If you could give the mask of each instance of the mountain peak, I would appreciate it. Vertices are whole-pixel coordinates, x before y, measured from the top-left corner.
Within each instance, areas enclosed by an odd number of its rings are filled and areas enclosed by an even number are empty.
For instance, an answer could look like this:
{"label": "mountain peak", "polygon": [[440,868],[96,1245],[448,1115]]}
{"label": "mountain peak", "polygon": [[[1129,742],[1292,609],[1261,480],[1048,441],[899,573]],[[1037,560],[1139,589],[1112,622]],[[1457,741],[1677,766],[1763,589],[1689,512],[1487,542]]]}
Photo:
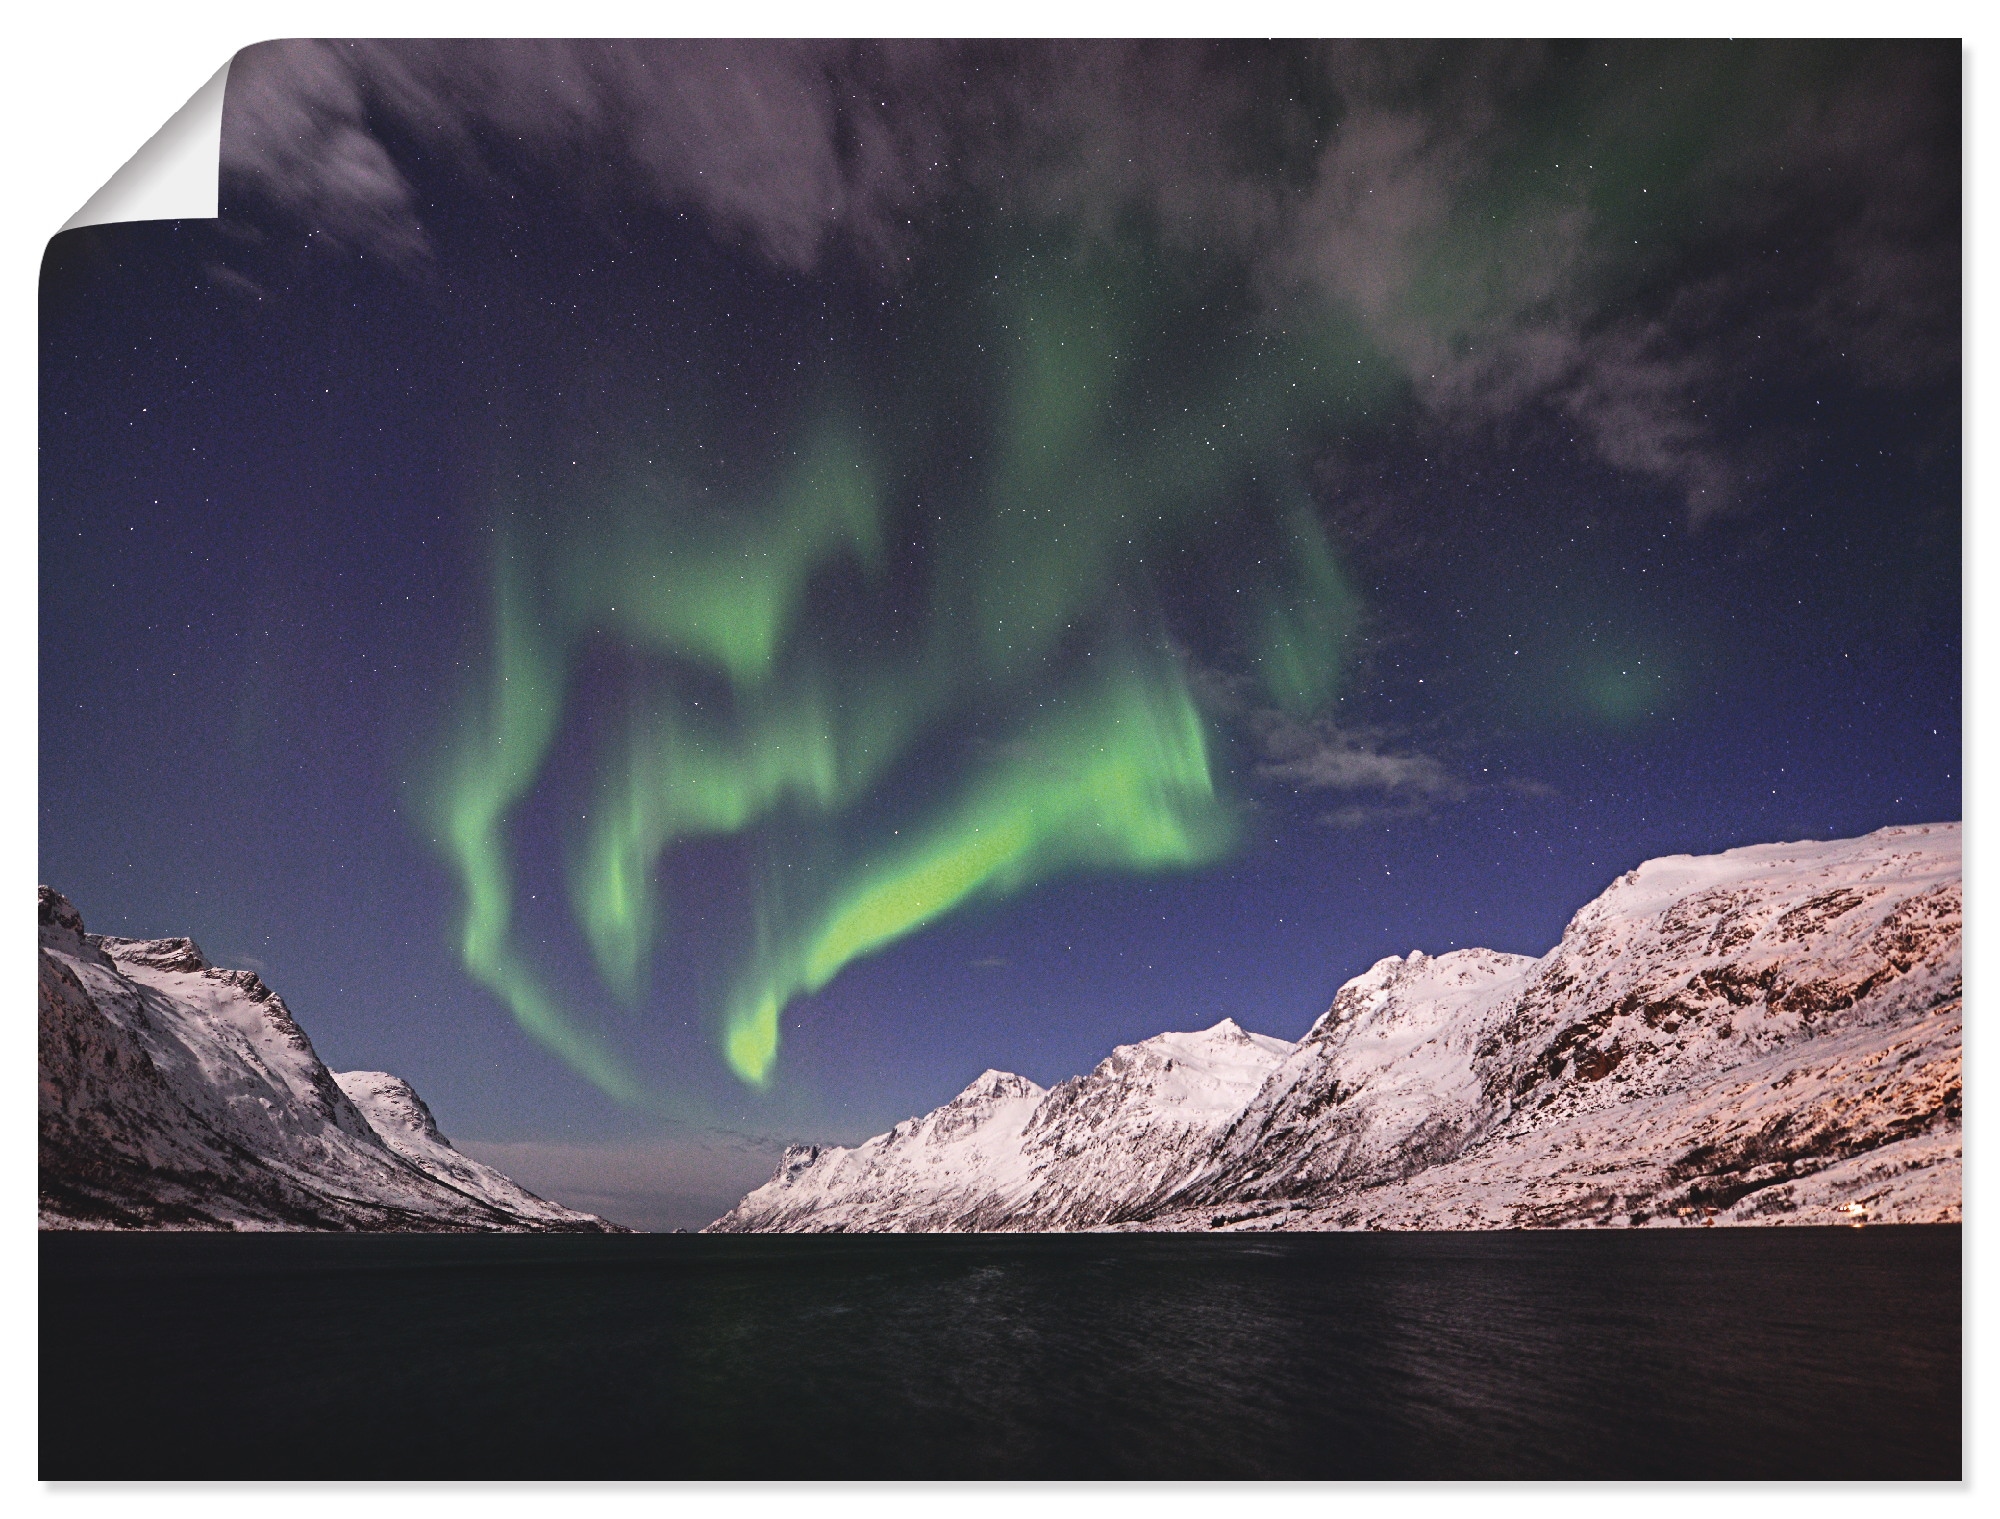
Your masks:
{"label": "mountain peak", "polygon": [[[166,971],[195,972],[211,969],[211,965],[196,942],[186,936],[149,940],[135,940],[105,935],[96,937],[99,948],[114,959]],[[254,973],[243,972],[242,975],[254,977]]]}
{"label": "mountain peak", "polygon": [[81,936],[86,931],[80,913],[70,901],[59,892],[44,884],[38,887],[39,904],[38,909],[39,924],[44,929],[52,928]]}
{"label": "mountain peak", "polygon": [[457,1152],[438,1130],[428,1107],[407,1082],[383,1072],[330,1073],[278,996],[251,971],[212,968],[191,938],[132,940],[87,934],[74,904],[46,886],[40,892],[39,1062],[42,1226],[56,1228],[600,1231],[617,1227],[536,1197],[496,1171]]}
{"label": "mountain peak", "polygon": [[1589,1224],[1946,1221],[1960,1216],[1961,897],[1958,826],[1936,825],[1839,840],[1655,859],[1626,874],[1573,918],[1561,941],[1539,958],[1481,948],[1385,957],[1342,986],[1328,1011],[1297,1046],[1244,1031],[1234,1019],[1119,1046],[1093,1069],[1017,1106],[970,1103],[1005,1077],[989,1071],[961,1099],[851,1150],[822,1151],[753,1192],[711,1228],[720,1231],[1302,1228],[1465,1229]]}
{"label": "mountain peak", "polygon": [[390,1073],[378,1071],[334,1072],[334,1080],[344,1093],[359,1106],[377,1131],[382,1132],[386,1126],[439,1143],[449,1144],[438,1128],[431,1110],[409,1082]]}
{"label": "mountain peak", "polygon": [[954,1104],[980,1103],[1029,1096],[1040,1096],[1044,1089],[1026,1078],[1014,1073],[988,1068],[958,1093],[953,1100]]}

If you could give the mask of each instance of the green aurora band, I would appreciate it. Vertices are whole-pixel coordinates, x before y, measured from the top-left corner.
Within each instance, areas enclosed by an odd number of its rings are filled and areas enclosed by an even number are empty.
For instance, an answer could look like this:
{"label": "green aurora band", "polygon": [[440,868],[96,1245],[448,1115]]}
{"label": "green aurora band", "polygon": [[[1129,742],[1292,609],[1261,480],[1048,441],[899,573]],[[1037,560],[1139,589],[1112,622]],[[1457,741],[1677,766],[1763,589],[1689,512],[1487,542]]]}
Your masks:
{"label": "green aurora band", "polygon": [[[591,803],[569,823],[568,903],[605,989],[637,1007],[665,921],[658,867],[676,844],[705,835],[784,834],[828,868],[785,872],[772,850],[757,887],[757,935],[720,1017],[719,1046],[731,1072],[753,1089],[773,1080],[785,1008],[870,955],[975,899],[1007,897],[1069,872],[1186,870],[1220,858],[1236,835],[1231,804],[1215,783],[1212,739],[1160,606],[1155,563],[1219,522],[1263,521],[1257,583],[1231,604],[1237,650],[1281,709],[1309,713],[1333,697],[1359,605],[1302,490],[1290,484],[1293,422],[1353,410],[1391,384],[1389,368],[1348,330],[1325,322],[1216,340],[1208,384],[1189,394],[1156,385],[1162,345],[1190,341],[1101,268],[1048,260],[1012,281],[999,320],[997,404],[987,409],[986,472],[952,509],[911,529],[883,485],[896,461],[852,405],[821,403],[768,483],[730,504],[636,468],[582,502],[512,503],[501,515],[491,573],[492,644],[486,672],[425,776],[426,819],[464,894],[460,946],[469,974],[503,1000],[521,1027],[617,1101],[646,1102],[645,1084],[604,1041],[565,1013],[516,948],[509,819],[537,786],[575,696],[577,661],[612,650],[626,662],[624,712],[601,745]],[[843,605],[897,599],[887,545],[924,533],[922,623],[886,638],[841,641]],[[872,830],[859,812],[922,797],[922,816]],[[939,746],[968,724],[992,739],[938,763]]]}
{"label": "green aurora band", "polygon": [[[785,350],[783,373],[826,377],[782,398],[792,422],[749,451],[687,419],[722,406],[727,364],[669,396],[650,388],[660,355],[640,356],[632,390],[664,403],[629,427],[631,466],[539,499],[513,490],[498,511],[484,670],[423,774],[424,823],[460,883],[464,963],[530,1033],[615,1098],[641,1102],[645,1084],[558,1003],[518,950],[512,835],[573,732],[596,746],[588,803],[565,810],[568,904],[599,980],[615,1002],[642,1007],[651,957],[671,927],[658,883],[676,847],[704,837],[744,837],[762,850],[753,886],[754,938],[712,1016],[727,1066],[752,1088],[773,1080],[786,1008],[852,964],[970,902],[1018,893],[1066,872],[1193,869],[1228,849],[1232,803],[1215,780],[1218,740],[1191,698],[1185,650],[1296,721],[1336,700],[1361,607],[1301,478],[1300,459],[1403,410],[1439,355],[1467,356],[1550,321],[1563,291],[1605,320],[1729,217],[1738,185],[1830,85],[1878,66],[1867,47],[1703,43],[1542,49],[1431,211],[1394,225],[1396,280],[1343,293],[1301,265],[1296,288],[1249,280],[1240,250],[1200,248],[1146,212],[1086,234],[1051,210],[1040,225],[980,221],[984,253],[941,230],[940,282],[857,304],[859,339],[835,384],[824,343]],[[1601,630],[1586,616],[1535,701],[1617,728],[1645,722],[1678,681],[1670,644]],[[1280,194],[1317,195],[1322,146],[1349,110],[1340,89],[1300,72],[1293,101],[1228,147]],[[1493,66],[1488,54],[1425,49],[1395,90],[1443,97]],[[607,659],[622,672],[623,712],[596,701]],[[660,477],[660,455],[690,470],[688,480]],[[725,489],[714,472],[718,457],[740,466]],[[582,481],[574,469],[519,476]]]}
{"label": "green aurora band", "polygon": [[1177,673],[1170,668],[1121,674],[1021,741],[1005,764],[992,768],[909,845],[858,865],[835,898],[803,933],[788,938],[783,955],[767,958],[737,992],[725,1026],[725,1052],[732,1069],[753,1085],[764,1084],[777,1051],[780,1013],[793,996],[821,988],[853,959],[880,949],[980,893],[1010,894],[1069,868],[1153,869],[1195,865],[1216,857],[1229,841],[1229,821],[1216,802],[1202,720]]}

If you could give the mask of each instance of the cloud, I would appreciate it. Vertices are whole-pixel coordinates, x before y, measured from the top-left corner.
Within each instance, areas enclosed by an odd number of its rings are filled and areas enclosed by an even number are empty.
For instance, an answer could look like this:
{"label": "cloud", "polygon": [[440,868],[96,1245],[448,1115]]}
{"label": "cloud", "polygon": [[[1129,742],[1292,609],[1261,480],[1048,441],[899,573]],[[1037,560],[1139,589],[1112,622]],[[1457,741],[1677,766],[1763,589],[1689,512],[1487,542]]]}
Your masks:
{"label": "cloud", "polygon": [[1431,814],[1437,806],[1467,799],[1476,788],[1432,755],[1394,745],[1383,731],[1344,727],[1326,717],[1301,723],[1272,710],[1252,713],[1251,726],[1258,736],[1262,755],[1255,772],[1262,779],[1291,785],[1301,791],[1324,790],[1345,793],[1374,793],[1370,798],[1351,802],[1327,815],[1326,820],[1341,826]]}
{"label": "cloud", "polygon": [[1350,803],[1319,815],[1317,821],[1327,826],[1343,829],[1378,826],[1411,819],[1424,819],[1433,815],[1434,809],[1422,801],[1408,801],[1399,803]]}
{"label": "cloud", "polygon": [[[1252,676],[1225,672],[1181,652],[1190,689],[1206,712],[1245,735],[1256,755],[1251,772],[1260,781],[1289,787],[1298,793],[1335,792],[1352,798],[1318,817],[1320,822],[1344,828],[1435,816],[1441,807],[1461,802],[1492,786],[1473,782],[1437,757],[1414,747],[1388,728],[1343,723],[1331,717],[1297,719],[1275,708],[1257,705],[1259,682]],[[1524,796],[1554,793],[1536,781],[1500,780],[1497,787]]]}
{"label": "cloud", "polygon": [[269,291],[254,281],[235,271],[216,263],[208,263],[203,270],[216,285],[252,300],[261,301],[269,299]]}
{"label": "cloud", "polygon": [[1569,415],[1608,462],[1679,487],[1696,515],[1713,510],[1726,491],[1727,470],[1694,403],[1694,384],[1708,367],[1672,330],[1607,301],[1606,230],[1590,206],[1587,174],[1562,179],[1553,148],[1548,183],[1530,182],[1507,160],[1513,145],[1505,122],[1553,72],[1547,48],[1524,46],[1420,54],[1425,66],[1405,71],[1375,67],[1372,50],[1346,49],[1336,56],[1348,113],[1324,150],[1312,192],[1272,244],[1266,267],[1279,282],[1318,287],[1358,313],[1374,341],[1401,364],[1423,406],[1437,419],[1462,426],[1491,425],[1540,404]]}
{"label": "cloud", "polygon": [[720,235],[745,237],[773,264],[810,269],[835,231],[870,258],[884,258],[898,246],[906,213],[944,163],[935,125],[925,105],[926,44],[881,48],[839,43],[519,41],[515,42],[277,42],[246,49],[232,69],[223,142],[223,174],[345,244],[401,258],[431,250],[411,186],[382,143],[384,125],[444,156],[457,174],[500,185],[523,169],[560,170],[568,187],[588,196],[596,184],[609,200],[638,193],[701,211]]}
{"label": "cloud", "polygon": [[413,189],[369,127],[361,71],[352,45],[309,41],[272,42],[246,51],[231,69],[225,104],[227,119],[222,138],[222,174],[245,180],[268,199],[286,207],[312,230],[348,246],[401,259],[429,251],[430,241],[417,222]]}
{"label": "cloud", "polygon": [[[1208,186],[1217,219],[1199,228],[1203,239],[1240,245],[1274,297],[1316,290],[1359,319],[1374,343],[1400,366],[1432,419],[1456,428],[1493,428],[1534,410],[1567,422],[1605,462],[1677,490],[1695,523],[1739,504],[1774,466],[1768,445],[1728,435],[1713,419],[1770,376],[1776,353],[1887,385],[1931,383],[1956,373],[1959,308],[1957,58],[1950,48],[1610,44],[1562,51],[1541,44],[1395,45],[1350,42],[1318,50],[1323,85],[1338,102],[1338,121],[1316,133],[1317,158],[1246,209],[1241,187]],[[1160,223],[1178,226],[1211,159],[1194,156],[1175,189],[1154,192]],[[1544,113],[1559,99],[1571,130],[1552,130]]]}
{"label": "cloud", "polygon": [[1289,781],[1301,787],[1346,790],[1372,789],[1428,797],[1459,797],[1465,788],[1436,758],[1412,751],[1396,752],[1372,747],[1364,740],[1324,723],[1316,731],[1299,733],[1297,742],[1278,749],[1287,757],[1267,760],[1258,766],[1258,773],[1266,778]]}
{"label": "cloud", "polygon": [[566,193],[614,206],[636,195],[695,212],[782,269],[812,270],[833,252],[892,278],[918,255],[927,211],[969,191],[1005,217],[1061,218],[1086,240],[1145,235],[1242,266],[1277,310],[1301,299],[1330,303],[1356,320],[1435,422],[1476,432],[1534,413],[1560,421],[1610,464],[1678,491],[1695,522],[1737,504],[1772,461],[1715,422],[1782,345],[1882,385],[1927,384],[1956,373],[1958,311],[1958,51],[1949,44],[1416,44],[458,41],[266,44],[246,50],[232,71],[223,139],[224,177],[338,244],[412,262],[434,251],[404,159],[420,152],[470,182],[517,188],[522,174],[558,175]]}
{"label": "cloud", "polygon": [[1601,457],[1616,467],[1651,476],[1680,488],[1695,523],[1734,505],[1744,470],[1719,445],[1697,405],[1711,375],[1711,361],[1682,342],[1660,321],[1629,320],[1612,323],[1577,345],[1554,399],[1585,430]]}
{"label": "cloud", "polygon": [[1533,801],[1559,796],[1557,788],[1532,778],[1508,776],[1477,781],[1458,772],[1437,757],[1397,742],[1386,730],[1345,727],[1327,719],[1299,723],[1276,711],[1260,710],[1247,715],[1251,728],[1258,734],[1262,755],[1254,770],[1259,779],[1291,786],[1301,793],[1327,791],[1346,798],[1316,818],[1319,823],[1346,829],[1433,818],[1445,807],[1496,792]]}

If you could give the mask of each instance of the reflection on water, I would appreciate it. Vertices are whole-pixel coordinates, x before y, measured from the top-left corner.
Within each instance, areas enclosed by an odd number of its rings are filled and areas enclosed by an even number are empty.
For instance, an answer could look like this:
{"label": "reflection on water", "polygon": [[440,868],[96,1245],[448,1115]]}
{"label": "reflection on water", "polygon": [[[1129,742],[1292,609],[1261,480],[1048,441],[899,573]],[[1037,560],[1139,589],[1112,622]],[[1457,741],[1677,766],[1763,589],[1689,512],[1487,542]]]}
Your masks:
{"label": "reflection on water", "polygon": [[1960,1463],[1960,1232],[1935,1227],[1512,1234],[1272,1236],[476,1237],[45,1235],[42,1239],[42,1477],[597,1477],[1956,1478]]}

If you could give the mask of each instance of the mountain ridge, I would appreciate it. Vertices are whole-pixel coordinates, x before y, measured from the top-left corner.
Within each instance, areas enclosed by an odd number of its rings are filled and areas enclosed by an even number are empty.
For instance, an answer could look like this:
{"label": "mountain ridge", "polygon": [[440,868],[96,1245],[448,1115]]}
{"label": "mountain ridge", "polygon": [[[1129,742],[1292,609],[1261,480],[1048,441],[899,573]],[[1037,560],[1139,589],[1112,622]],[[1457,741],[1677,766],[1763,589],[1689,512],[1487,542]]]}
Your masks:
{"label": "mountain ridge", "polygon": [[136,940],[88,933],[75,906],[46,885],[39,891],[40,1226],[57,1229],[209,1229],[619,1232],[620,1226],[536,1196],[450,1146],[414,1088],[385,1072],[330,1072],[280,997],[255,972],[212,966],[191,938]]}
{"label": "mountain ridge", "polygon": [[[1708,856],[1662,856],[1622,875],[1573,917],[1559,942],[1540,958],[1481,949],[1387,957],[1346,983],[1296,1046],[1221,1024],[1200,1034],[1158,1034],[1045,1091],[1026,1081],[981,1152],[955,1155],[948,1193],[894,1139],[928,1133],[941,1108],[851,1149],[800,1147],[710,1230],[1511,1228],[1617,1224],[1950,1221],[1961,1217],[1962,890],[1959,823],[1889,827],[1858,839],[1755,845]],[[1269,1064],[1224,1120],[1187,1124],[1186,1102],[1165,1102],[1157,1078],[1177,1041],[1203,1041],[1226,1028],[1251,1042]],[[1145,1165],[1123,1135],[1159,1140]]]}

